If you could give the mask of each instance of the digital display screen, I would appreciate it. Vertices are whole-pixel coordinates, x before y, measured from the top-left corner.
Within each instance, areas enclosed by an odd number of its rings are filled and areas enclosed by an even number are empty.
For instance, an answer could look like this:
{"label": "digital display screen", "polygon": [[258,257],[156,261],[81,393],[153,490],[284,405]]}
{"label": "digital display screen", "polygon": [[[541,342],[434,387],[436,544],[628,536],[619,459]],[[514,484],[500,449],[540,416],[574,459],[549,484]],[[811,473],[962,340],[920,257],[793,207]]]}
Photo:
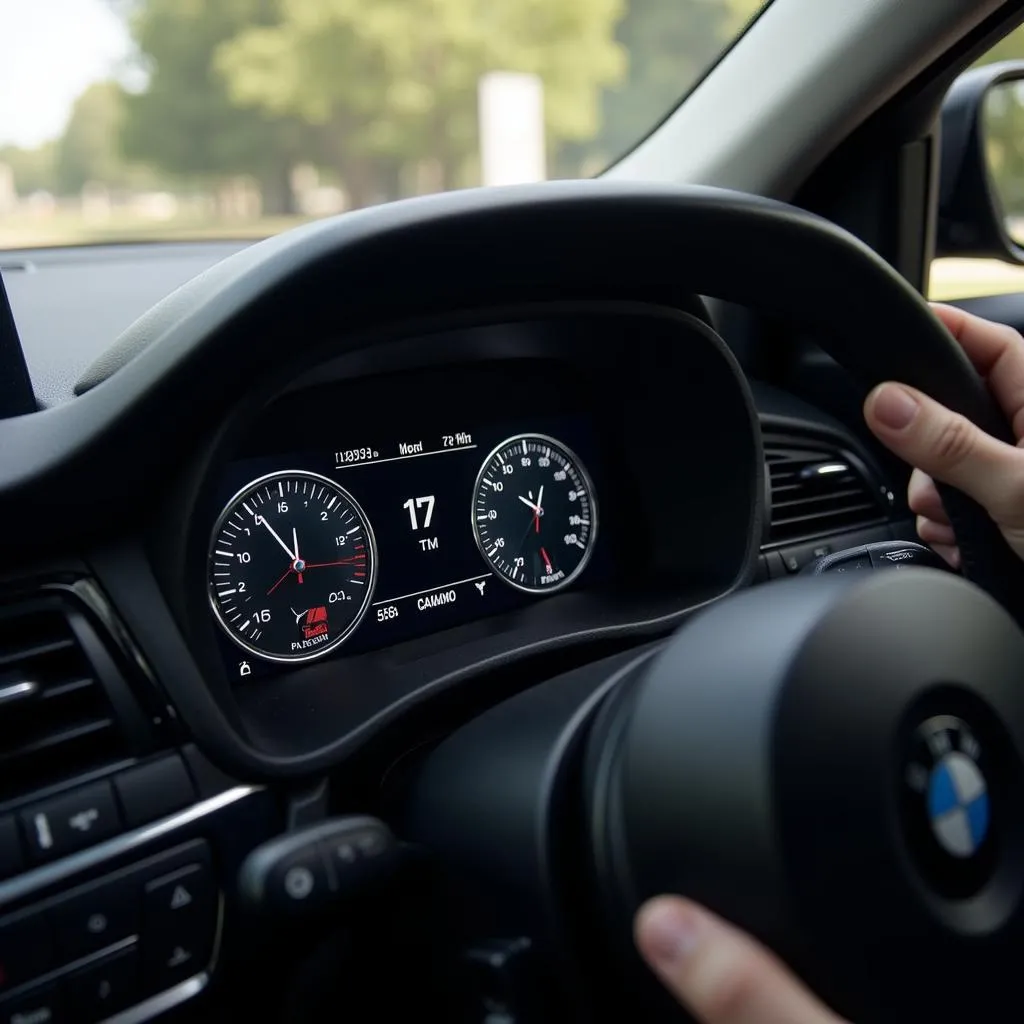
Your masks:
{"label": "digital display screen", "polygon": [[283,663],[365,652],[545,600],[552,592],[604,582],[610,571],[606,539],[598,530],[604,472],[588,417],[580,415],[530,416],[528,421],[508,419],[486,424],[459,422],[403,429],[400,435],[349,438],[333,445],[330,437],[309,437],[310,447],[233,461],[226,467],[215,498],[221,513],[211,542],[210,597],[219,622],[218,639],[230,678],[241,680],[280,671]]}

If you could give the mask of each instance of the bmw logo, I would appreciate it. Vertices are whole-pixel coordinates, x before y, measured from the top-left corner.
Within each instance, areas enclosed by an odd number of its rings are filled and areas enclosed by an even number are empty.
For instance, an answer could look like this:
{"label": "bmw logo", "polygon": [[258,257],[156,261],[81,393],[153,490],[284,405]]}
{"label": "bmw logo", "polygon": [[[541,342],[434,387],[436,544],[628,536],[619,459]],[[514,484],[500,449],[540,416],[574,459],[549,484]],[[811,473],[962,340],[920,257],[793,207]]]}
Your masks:
{"label": "bmw logo", "polygon": [[986,781],[975,761],[965,753],[954,751],[942,756],[933,767],[929,778],[927,796],[928,817],[933,834],[941,847],[953,857],[963,858],[973,857],[982,844],[989,830],[989,802]]}
{"label": "bmw logo", "polygon": [[993,840],[994,820],[988,761],[985,751],[973,731],[962,719],[951,716],[936,716],[926,720],[914,731],[904,768],[903,817],[912,850],[919,865],[935,886],[949,895],[965,896],[977,890],[989,876],[994,860]]}

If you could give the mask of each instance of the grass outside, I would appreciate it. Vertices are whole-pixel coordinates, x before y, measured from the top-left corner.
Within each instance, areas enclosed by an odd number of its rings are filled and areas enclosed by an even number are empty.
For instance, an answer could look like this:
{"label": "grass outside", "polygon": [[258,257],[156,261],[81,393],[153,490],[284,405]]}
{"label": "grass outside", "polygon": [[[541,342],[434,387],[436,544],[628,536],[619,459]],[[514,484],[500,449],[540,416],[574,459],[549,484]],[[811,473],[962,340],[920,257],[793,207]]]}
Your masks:
{"label": "grass outside", "polygon": [[[0,250],[9,249],[87,244],[263,238],[291,228],[311,218],[299,217],[271,217],[227,219],[212,218],[197,211],[180,212],[177,216],[163,220],[142,216],[130,210],[111,210],[106,217],[85,218],[80,209],[26,210],[0,216]],[[942,259],[932,263],[930,299],[947,300],[1024,291],[1024,268],[993,260]]]}
{"label": "grass outside", "polygon": [[164,220],[140,216],[129,211],[113,210],[107,217],[87,218],[77,211],[59,210],[52,212],[36,213],[25,211],[0,216],[0,250],[90,244],[264,238],[281,232],[312,219],[301,217],[272,217],[225,219],[205,217],[198,213],[183,215]]}
{"label": "grass outside", "polygon": [[1024,266],[1013,265],[996,260],[977,260],[946,258],[934,261],[931,268],[929,298],[940,301],[969,298],[1008,293],[1024,293]]}

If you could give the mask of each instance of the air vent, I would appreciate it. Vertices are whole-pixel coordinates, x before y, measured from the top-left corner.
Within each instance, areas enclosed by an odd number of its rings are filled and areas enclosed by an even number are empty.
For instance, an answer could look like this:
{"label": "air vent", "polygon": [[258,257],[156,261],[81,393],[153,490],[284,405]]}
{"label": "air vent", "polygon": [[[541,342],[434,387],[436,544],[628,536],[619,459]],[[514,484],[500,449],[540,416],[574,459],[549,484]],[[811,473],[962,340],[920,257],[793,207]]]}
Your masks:
{"label": "air vent", "polygon": [[59,600],[44,599],[0,610],[0,802],[120,760],[128,752],[108,696],[70,621],[68,612]]}
{"label": "air vent", "polygon": [[860,461],[828,442],[777,436],[765,438],[765,450],[770,489],[771,522],[768,543],[772,545],[790,543],[885,521],[888,502],[885,489],[870,482],[866,471]]}

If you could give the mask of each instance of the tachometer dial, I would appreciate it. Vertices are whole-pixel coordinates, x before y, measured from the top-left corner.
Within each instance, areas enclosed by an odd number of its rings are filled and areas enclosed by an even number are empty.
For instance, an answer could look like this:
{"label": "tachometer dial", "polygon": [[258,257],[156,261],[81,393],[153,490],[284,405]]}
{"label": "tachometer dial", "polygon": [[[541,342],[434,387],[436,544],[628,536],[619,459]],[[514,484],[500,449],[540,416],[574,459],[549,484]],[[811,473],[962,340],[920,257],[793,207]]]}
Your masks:
{"label": "tachometer dial", "polygon": [[592,485],[584,467],[575,454],[555,439],[537,434],[515,436],[501,443],[486,459],[477,478],[472,507],[472,523],[479,550],[505,582],[518,589],[532,593],[547,592],[565,587],[580,575],[589,560],[596,535],[597,511]]}
{"label": "tachometer dial", "polygon": [[300,662],[317,658],[336,648],[353,632],[369,607],[376,578],[376,550],[371,526],[356,499],[330,479],[307,472],[289,471],[265,476],[248,484],[227,504],[215,528],[209,556],[209,595],[216,618],[229,637],[243,649],[274,662]]}

